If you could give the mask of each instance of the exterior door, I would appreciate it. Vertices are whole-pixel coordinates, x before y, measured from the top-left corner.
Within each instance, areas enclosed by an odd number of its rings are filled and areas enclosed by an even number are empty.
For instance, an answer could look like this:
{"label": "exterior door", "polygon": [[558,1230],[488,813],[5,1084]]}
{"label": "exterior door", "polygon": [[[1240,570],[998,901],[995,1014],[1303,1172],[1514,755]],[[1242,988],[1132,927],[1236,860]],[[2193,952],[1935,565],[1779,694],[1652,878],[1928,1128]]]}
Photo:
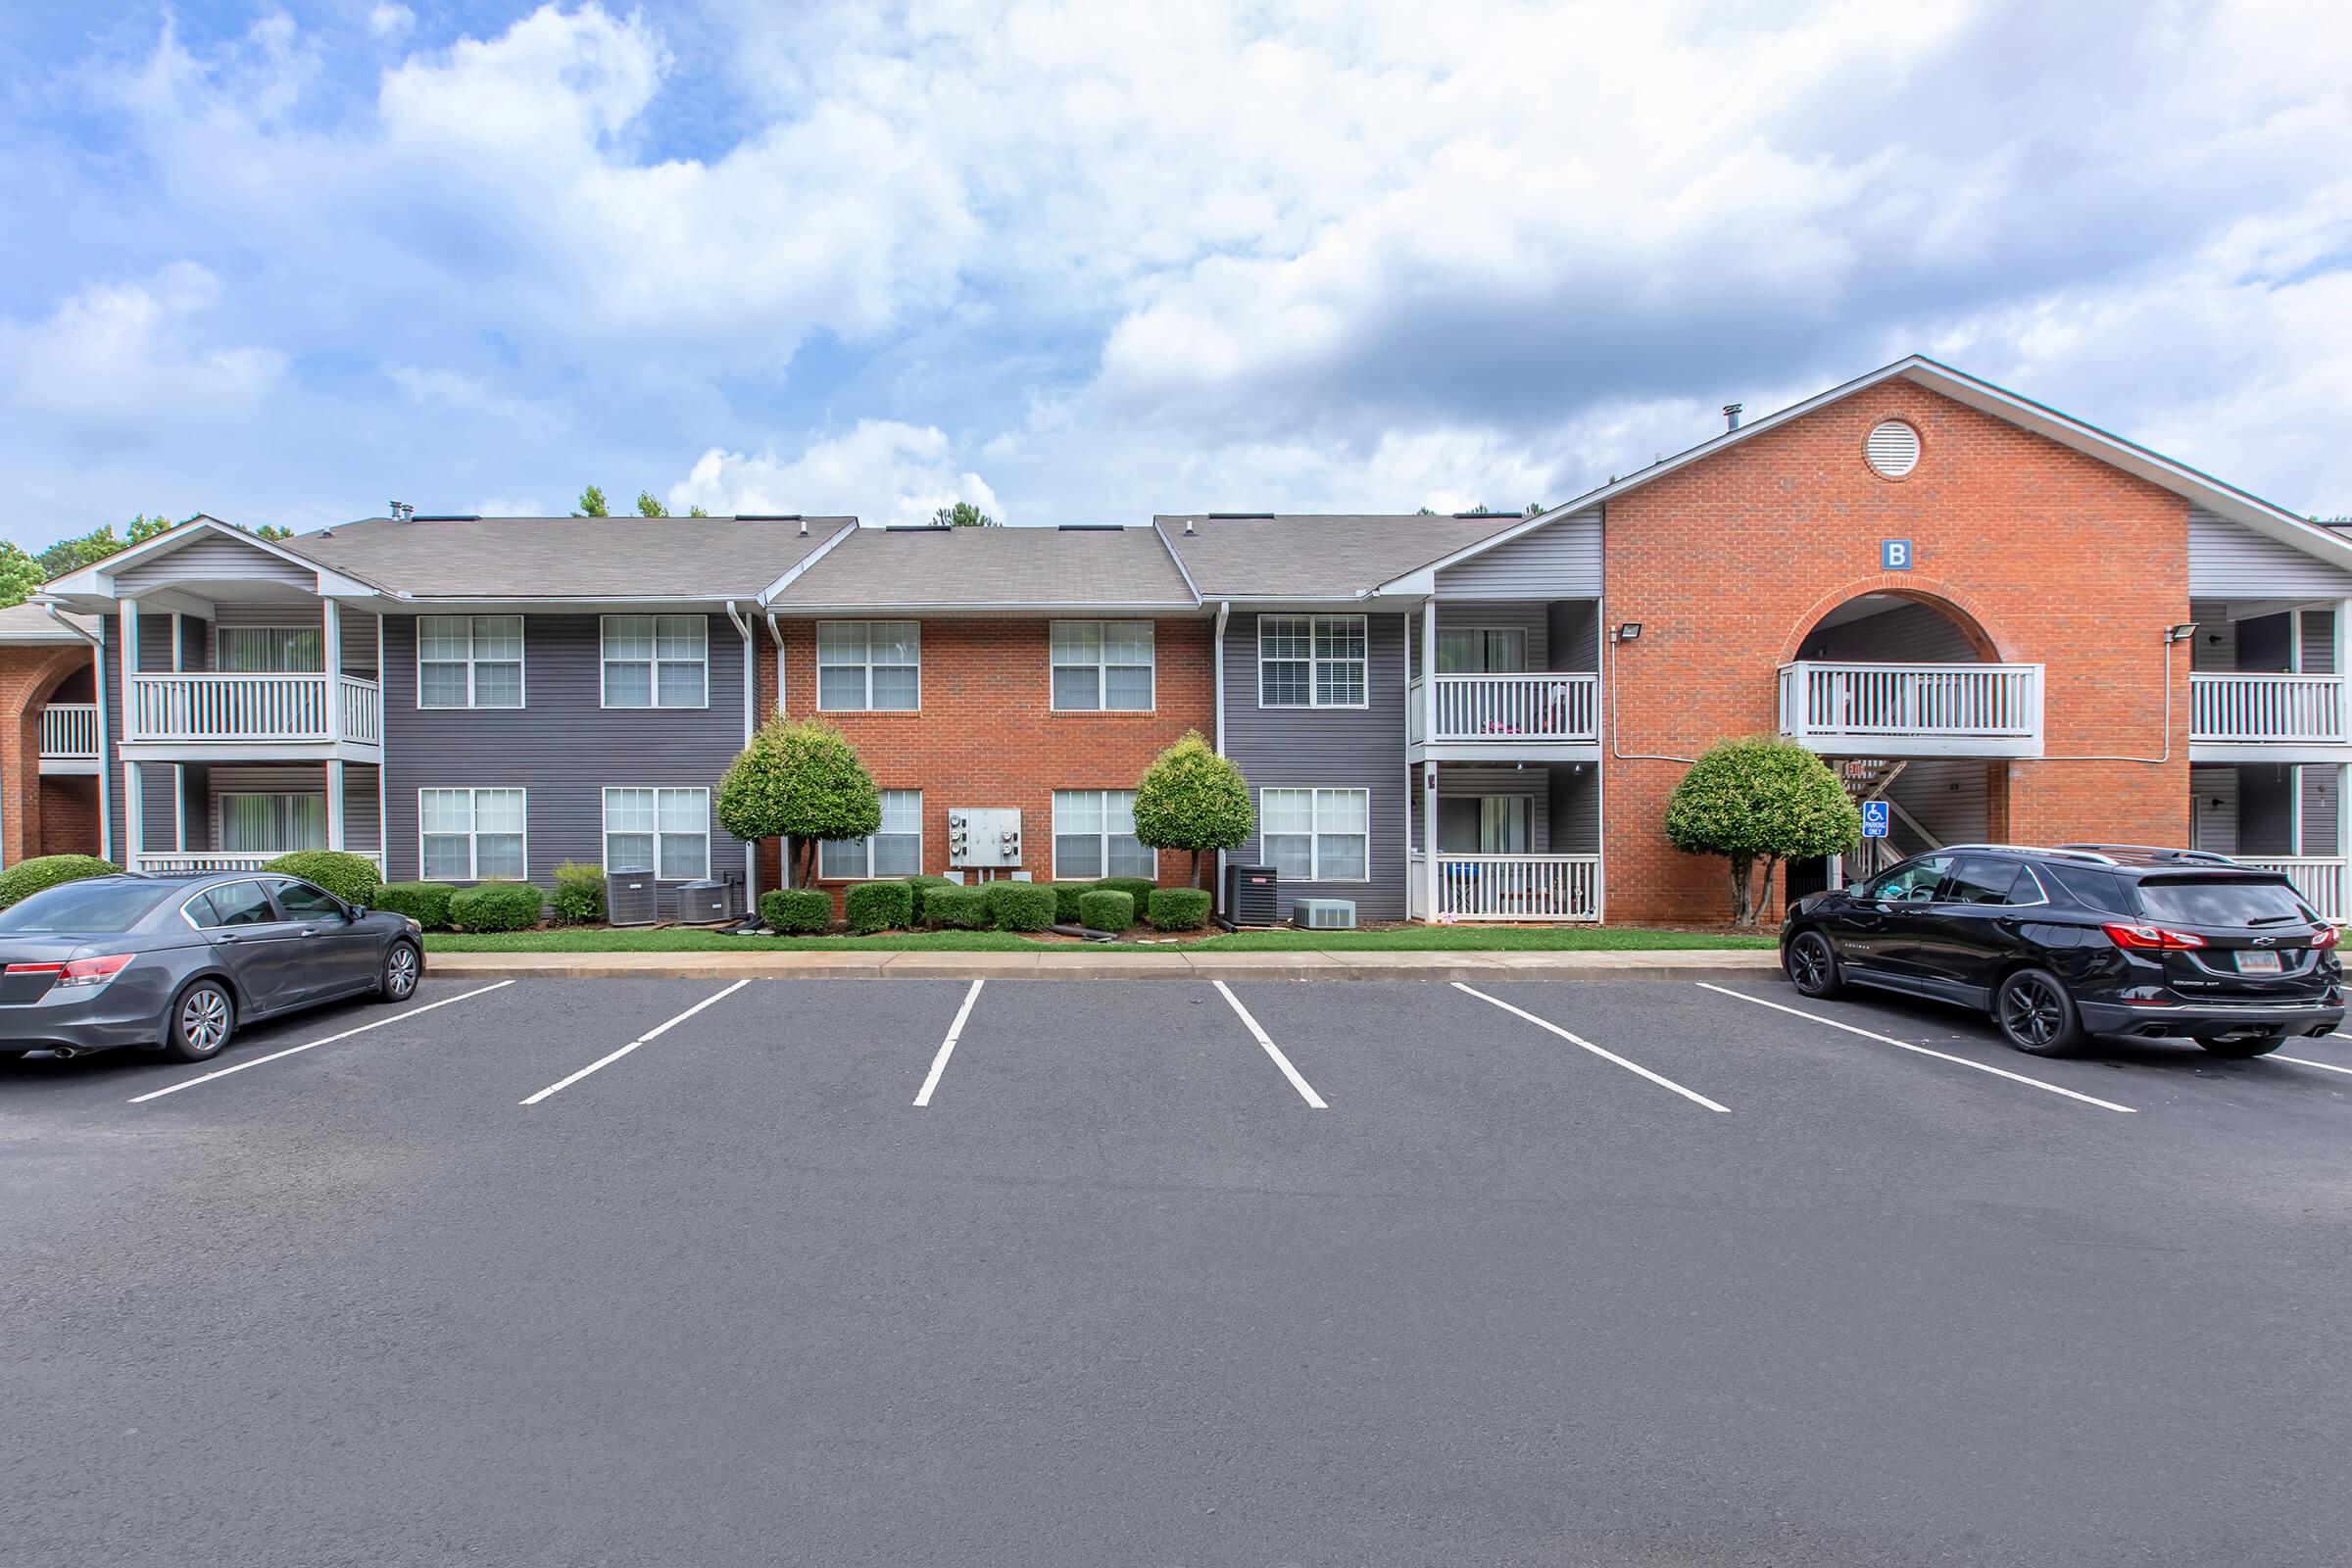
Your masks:
{"label": "exterior door", "polygon": [[299,926],[283,920],[265,886],[257,880],[219,885],[191,899],[185,907],[189,918],[203,930],[250,1005],[268,1012],[291,1004],[302,997],[305,946]]}
{"label": "exterior door", "polygon": [[375,983],[379,939],[358,927],[340,902],[318,888],[294,878],[274,879],[270,885],[283,917],[297,927],[303,950],[300,980],[303,996],[316,999],[351,994]]}
{"label": "exterior door", "polygon": [[1943,877],[1954,861],[1951,855],[1922,856],[1903,862],[1870,882],[1856,894],[1843,920],[1831,936],[1843,961],[1857,968],[1903,978],[1919,978],[1923,972],[1922,951],[1927,917]]}
{"label": "exterior door", "polygon": [[1947,875],[1932,906],[1921,916],[1918,954],[1924,976],[1987,993],[2002,959],[2016,950],[2018,906],[2047,902],[2036,878],[2022,862],[1982,856],[1962,856]]}

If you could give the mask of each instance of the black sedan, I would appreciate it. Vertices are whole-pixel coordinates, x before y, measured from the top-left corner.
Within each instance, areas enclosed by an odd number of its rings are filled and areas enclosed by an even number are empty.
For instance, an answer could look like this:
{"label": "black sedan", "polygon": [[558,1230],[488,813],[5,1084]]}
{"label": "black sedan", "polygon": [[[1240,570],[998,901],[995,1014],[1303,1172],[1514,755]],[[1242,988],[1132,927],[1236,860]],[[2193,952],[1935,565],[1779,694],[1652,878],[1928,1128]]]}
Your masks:
{"label": "black sedan", "polygon": [[2285,878],[2202,852],[2121,846],[2072,846],[2048,850],[1974,844],[1915,857],[1854,888],[1809,895],[1789,908],[1781,934],[1785,969],[1800,993],[1823,999],[1851,984],[1984,1008],[2013,1047],[2033,1054],[2063,1055],[2093,1035],[2190,1040],[2219,1055],[2253,1056],[2275,1050],[2286,1037],[2330,1034],[2345,1018],[2336,928],[2319,915]]}
{"label": "black sedan", "polygon": [[245,872],[177,877],[120,874],[77,881],[37,892],[0,913],[0,1055],[46,1049],[66,1056],[123,1047],[147,1048],[185,1062],[211,1058],[244,1023],[314,1004],[364,995],[397,1003],[412,996],[424,969],[418,925],[404,915],[350,906],[309,881],[278,874]]}

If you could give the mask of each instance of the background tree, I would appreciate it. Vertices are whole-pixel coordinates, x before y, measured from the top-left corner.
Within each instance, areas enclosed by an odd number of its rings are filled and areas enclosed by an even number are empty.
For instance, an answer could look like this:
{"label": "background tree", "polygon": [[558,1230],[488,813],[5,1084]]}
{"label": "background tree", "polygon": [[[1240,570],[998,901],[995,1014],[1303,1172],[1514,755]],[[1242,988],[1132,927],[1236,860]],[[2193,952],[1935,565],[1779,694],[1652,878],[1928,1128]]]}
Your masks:
{"label": "background tree", "polygon": [[1777,861],[1845,853],[1859,842],[1860,813],[1831,770],[1815,754],[1787,740],[1761,736],[1720,743],[1701,756],[1676,786],[1666,807],[1665,827],[1669,842],[1686,853],[1723,855],[1730,864],[1735,927],[1754,927]]}
{"label": "background tree", "polygon": [[605,517],[610,515],[608,501],[600,487],[591,485],[584,488],[577,501],[573,516]]}
{"label": "background tree", "polygon": [[39,562],[31,555],[13,543],[0,540],[0,609],[21,604],[47,579]]}
{"label": "background tree", "polygon": [[790,876],[797,840],[800,873],[790,878],[795,886],[808,886],[816,845],[821,841],[864,838],[878,831],[881,820],[880,796],[865,766],[844,733],[820,718],[793,722],[778,715],[767,720],[730,766],[719,784],[715,813],[721,825],[741,841],[755,843],[769,837],[784,838],[784,864]]}
{"label": "background tree", "polygon": [[664,505],[653,496],[649,491],[641,490],[636,500],[635,506],[639,514],[648,517],[665,517],[669,515]]}
{"label": "background tree", "polygon": [[1215,753],[1196,729],[1159,754],[1138,784],[1134,804],[1135,836],[1148,848],[1191,851],[1192,858],[1191,886],[1200,888],[1202,852],[1237,849],[1248,840],[1255,824],[1246,777],[1232,760]]}
{"label": "background tree", "polygon": [[126,543],[109,523],[82,536],[58,542],[39,554],[38,560],[48,577],[53,578],[108,558],[125,548]]}
{"label": "background tree", "polygon": [[998,525],[993,517],[972,504],[958,500],[951,505],[937,509],[932,516],[934,525],[944,527],[992,527]]}
{"label": "background tree", "polygon": [[175,525],[172,520],[159,513],[152,515],[142,514],[135,516],[127,531],[125,539],[125,546],[138,544],[169,530]]}
{"label": "background tree", "polygon": [[281,540],[293,537],[295,530],[288,526],[265,524],[253,530],[258,538],[272,541]]}
{"label": "background tree", "polygon": [[690,507],[688,517],[707,517],[710,514],[706,509],[698,505]]}

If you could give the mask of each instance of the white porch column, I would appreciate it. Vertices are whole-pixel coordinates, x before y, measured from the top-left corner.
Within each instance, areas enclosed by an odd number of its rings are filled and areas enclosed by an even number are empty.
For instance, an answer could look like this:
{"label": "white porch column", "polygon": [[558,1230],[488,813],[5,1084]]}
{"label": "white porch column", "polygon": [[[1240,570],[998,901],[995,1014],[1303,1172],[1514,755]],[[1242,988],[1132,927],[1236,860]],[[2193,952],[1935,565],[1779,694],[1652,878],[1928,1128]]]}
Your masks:
{"label": "white porch column", "polygon": [[1424,711],[1422,733],[1426,743],[1434,746],[1438,740],[1436,720],[1438,708],[1436,680],[1437,608],[1434,596],[1425,601],[1422,621],[1421,656]]}
{"label": "white porch column", "polygon": [[1427,918],[1434,920],[1440,912],[1438,898],[1441,884],[1437,850],[1438,822],[1437,762],[1426,760],[1423,763],[1423,863],[1425,880],[1424,906]]}
{"label": "white porch column", "polygon": [[[139,610],[136,598],[124,598],[119,603],[118,623],[122,697],[125,735],[131,733],[130,716],[134,710],[133,681],[139,666]],[[123,762],[125,852],[125,869],[137,870],[144,849],[143,822],[143,781],[141,764],[126,759]]]}
{"label": "white porch column", "polygon": [[[2337,697],[2342,739],[2352,745],[2352,648],[2347,648],[2347,639],[2352,637],[2352,598],[2336,602],[2332,647],[2331,672],[2339,678]],[[2300,612],[2293,618],[2299,629]],[[2339,840],[2339,853],[2344,853],[2343,841]]]}
{"label": "white porch column", "polygon": [[[186,800],[184,764],[174,763],[172,768],[173,796],[174,851],[183,855],[188,848],[187,841],[185,804]],[[174,610],[172,613],[171,670],[176,674],[183,670],[184,631],[182,613]]]}
{"label": "white porch column", "polygon": [[[326,678],[324,683],[326,733],[330,742],[343,739],[343,713],[339,680],[342,668],[341,623],[339,606],[333,599],[322,600],[322,663]],[[339,827],[340,806],[335,797],[330,795],[329,814],[330,828]],[[331,847],[341,848],[339,832]]]}
{"label": "white porch column", "polygon": [[345,763],[339,760],[330,760],[325,763],[327,849],[341,851],[346,848],[344,812],[344,779]]}

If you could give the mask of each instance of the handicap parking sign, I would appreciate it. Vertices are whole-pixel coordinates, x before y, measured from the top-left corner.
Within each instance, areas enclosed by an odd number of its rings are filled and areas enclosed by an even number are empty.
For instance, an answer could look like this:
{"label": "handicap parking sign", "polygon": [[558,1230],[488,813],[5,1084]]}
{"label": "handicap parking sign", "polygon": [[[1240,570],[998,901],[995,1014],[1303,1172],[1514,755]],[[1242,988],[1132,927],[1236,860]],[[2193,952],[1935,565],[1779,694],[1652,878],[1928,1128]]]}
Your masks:
{"label": "handicap parking sign", "polygon": [[1882,799],[1863,803],[1861,807],[1862,820],[1862,836],[1867,839],[1887,837],[1889,822],[1889,804]]}

